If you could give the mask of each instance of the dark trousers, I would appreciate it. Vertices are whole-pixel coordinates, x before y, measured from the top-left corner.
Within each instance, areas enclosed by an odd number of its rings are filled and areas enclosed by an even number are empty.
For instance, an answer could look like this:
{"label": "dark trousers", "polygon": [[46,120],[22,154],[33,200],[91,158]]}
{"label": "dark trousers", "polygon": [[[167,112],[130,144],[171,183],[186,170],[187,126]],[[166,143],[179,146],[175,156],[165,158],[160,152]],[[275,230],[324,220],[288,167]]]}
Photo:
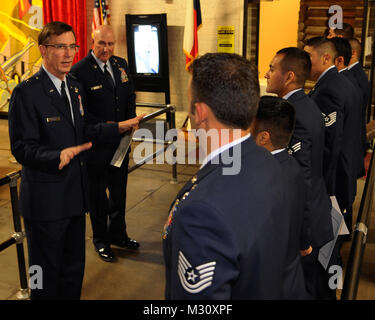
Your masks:
{"label": "dark trousers", "polygon": [[[31,288],[31,300],[50,299],[80,299],[85,263],[85,214],[67,219],[55,221],[36,221],[25,219],[24,220],[28,246],[29,260],[29,267],[35,266],[39,266],[42,273],[42,288]],[[37,284],[31,278],[37,275],[35,274],[30,274],[30,282],[31,286]]]}
{"label": "dark trousers", "polygon": [[352,213],[353,209],[352,206],[349,208],[347,208],[345,213],[343,213],[344,217],[344,220],[347,226],[350,235],[352,232],[352,226],[353,222]]}
{"label": "dark trousers", "polygon": [[328,273],[321,264],[318,259],[319,249],[321,248],[314,248],[311,254],[301,258],[302,265],[305,279],[306,288],[307,292],[311,295],[312,299],[317,300],[331,300],[335,299],[335,290],[331,290],[329,287],[329,279],[330,275]]}
{"label": "dark trousers", "polygon": [[127,155],[124,160],[122,166],[119,168],[109,165],[102,167],[88,165],[89,190],[90,212],[90,216],[93,233],[93,242],[97,248],[105,246],[109,246],[112,241],[119,241],[128,239],[125,220],[126,194],[129,156]]}

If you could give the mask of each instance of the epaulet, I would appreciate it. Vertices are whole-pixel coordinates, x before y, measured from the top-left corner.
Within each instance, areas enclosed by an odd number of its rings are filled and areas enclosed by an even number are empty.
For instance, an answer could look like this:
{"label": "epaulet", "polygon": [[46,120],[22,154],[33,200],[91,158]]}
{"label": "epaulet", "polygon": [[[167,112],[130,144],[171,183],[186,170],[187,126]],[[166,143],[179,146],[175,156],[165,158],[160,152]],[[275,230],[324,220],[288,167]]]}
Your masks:
{"label": "epaulet", "polygon": [[30,86],[38,82],[40,77],[39,74],[34,74],[34,75],[25,80],[20,83],[20,85],[25,86]]}
{"label": "epaulet", "polygon": [[116,56],[112,56],[114,63],[118,64],[118,65],[122,63],[125,63],[126,65],[126,60],[120,57]]}
{"label": "epaulet", "polygon": [[77,81],[79,80],[75,77],[77,76],[72,75],[74,74],[68,73],[67,76],[67,78],[75,81]]}

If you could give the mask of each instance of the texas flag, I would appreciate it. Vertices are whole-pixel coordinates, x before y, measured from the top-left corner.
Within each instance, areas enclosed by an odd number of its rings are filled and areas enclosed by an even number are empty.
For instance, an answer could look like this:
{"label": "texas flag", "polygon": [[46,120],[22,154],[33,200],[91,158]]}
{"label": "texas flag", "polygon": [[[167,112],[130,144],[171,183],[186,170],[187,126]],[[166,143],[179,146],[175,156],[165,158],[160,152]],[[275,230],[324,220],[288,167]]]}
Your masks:
{"label": "texas flag", "polygon": [[186,0],[186,12],[185,25],[184,36],[183,49],[186,56],[186,65],[185,67],[187,71],[192,62],[198,55],[198,30],[202,24],[201,12],[200,5],[200,0]]}

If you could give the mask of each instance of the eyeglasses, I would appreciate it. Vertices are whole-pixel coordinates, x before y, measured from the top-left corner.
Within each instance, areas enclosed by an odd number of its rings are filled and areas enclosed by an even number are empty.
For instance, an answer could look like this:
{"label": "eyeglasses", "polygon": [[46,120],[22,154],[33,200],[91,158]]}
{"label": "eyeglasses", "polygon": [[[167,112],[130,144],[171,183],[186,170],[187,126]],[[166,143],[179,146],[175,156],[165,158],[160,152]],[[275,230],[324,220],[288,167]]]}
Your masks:
{"label": "eyeglasses", "polygon": [[68,45],[62,44],[44,44],[44,46],[49,47],[53,47],[58,50],[61,51],[72,50],[76,52],[79,50],[80,46],[79,46],[75,44]]}

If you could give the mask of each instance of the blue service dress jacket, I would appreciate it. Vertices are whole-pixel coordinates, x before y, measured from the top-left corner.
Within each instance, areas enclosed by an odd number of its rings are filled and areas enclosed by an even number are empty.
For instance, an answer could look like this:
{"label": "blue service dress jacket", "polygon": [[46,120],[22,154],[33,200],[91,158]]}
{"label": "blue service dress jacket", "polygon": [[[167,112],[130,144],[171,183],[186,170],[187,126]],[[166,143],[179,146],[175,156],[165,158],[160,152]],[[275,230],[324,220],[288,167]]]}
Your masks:
{"label": "blue service dress jacket", "polygon": [[24,217],[32,220],[49,221],[59,220],[75,216],[83,215],[87,211],[86,177],[86,160],[85,153],[79,154],[65,167],[61,170],[57,169],[60,162],[60,152],[65,148],[78,145],[90,141],[94,144],[103,143],[108,140],[119,141],[120,136],[117,124],[87,125],[84,120],[84,112],[80,84],[67,76],[67,80],[74,117],[74,125],[70,112],[56,88],[42,67],[40,71],[27,80],[21,83],[15,88],[11,98],[9,112],[9,129],[11,148],[12,153],[22,166],[22,176],[20,190],[20,208]]}
{"label": "blue service dress jacket", "polygon": [[[136,115],[134,84],[126,61],[119,57],[113,56],[109,59],[115,80],[115,87],[110,83],[92,55],[91,50],[87,56],[73,66],[70,73],[82,84],[84,91],[86,119],[88,123],[93,124],[108,122],[118,122],[134,118]],[[87,162],[91,165],[98,166],[108,166],[118,146],[118,143],[108,143],[98,144],[89,151],[90,156]]]}
{"label": "blue service dress jacket", "polygon": [[337,165],[335,194],[341,208],[350,208],[354,201],[356,193],[357,167],[358,167],[356,159],[355,152],[359,150],[355,149],[355,145],[358,141],[358,107],[361,102],[361,100],[356,89],[349,79],[344,74],[340,73],[341,80],[343,85],[343,89],[346,96],[346,101],[344,109],[344,116],[343,139]]}
{"label": "blue service dress jacket", "polygon": [[316,249],[333,239],[332,221],[330,212],[332,207],[323,177],[323,159],[325,132],[324,119],[319,109],[314,101],[306,95],[302,89],[289,96],[287,100],[294,106],[296,113],[296,117],[295,128],[289,145],[289,149],[293,156],[301,166],[307,187],[307,204],[310,222],[310,228],[307,239],[301,239],[305,242],[304,246],[310,245]]}
{"label": "blue service dress jacket", "polygon": [[[172,205],[163,233],[163,245],[166,274],[166,284],[165,295],[166,299],[280,299],[282,295],[283,271],[287,248],[288,236],[288,228],[283,205],[283,191],[281,169],[275,158],[266,150],[256,145],[251,136],[240,144],[241,155],[235,160],[241,163],[240,173],[233,175],[224,175],[222,170],[229,165],[225,165],[221,154],[209,161],[181,190]],[[235,146],[228,150],[234,153]]]}
{"label": "blue service dress jacket", "polygon": [[347,86],[344,77],[338,73],[337,67],[333,67],[326,72],[323,76],[316,84],[314,88],[309,94],[309,95],[315,102],[319,108],[325,120],[325,141],[323,163],[323,176],[325,180],[328,194],[331,196],[336,194],[336,178],[338,161],[343,144],[345,110],[349,110],[352,106],[353,101],[346,90],[347,90]]}
{"label": "blue service dress jacket", "polygon": [[303,229],[307,229],[303,224],[311,222],[305,217],[308,214],[306,205],[307,195],[307,189],[302,170],[296,159],[289,155],[288,150],[286,149],[273,155],[279,162],[284,178],[283,182],[285,195],[284,204],[286,207],[284,219],[289,220],[289,236],[287,250],[287,255],[285,263],[283,282],[283,299],[305,299],[309,298],[306,289],[300,254]]}
{"label": "blue service dress jacket", "polygon": [[357,62],[357,64],[350,68],[349,70],[354,76],[355,77],[360,88],[362,93],[362,102],[361,127],[361,135],[363,151],[364,152],[363,156],[365,156],[366,152],[367,139],[366,138],[366,125],[367,121],[366,116],[367,108],[369,103],[370,91],[370,84],[367,76],[361,64]]}
{"label": "blue service dress jacket", "polygon": [[357,183],[356,179],[361,177],[365,175],[364,158],[363,156],[365,152],[363,149],[364,147],[362,139],[363,134],[362,129],[363,126],[361,122],[362,118],[363,98],[361,88],[360,88],[354,75],[348,70],[345,70],[341,72],[350,82],[353,88],[353,94],[357,95],[356,99],[355,112],[353,115],[353,121],[355,122],[354,133],[353,132],[354,138],[353,163],[353,177],[354,177],[353,181],[356,195]]}

